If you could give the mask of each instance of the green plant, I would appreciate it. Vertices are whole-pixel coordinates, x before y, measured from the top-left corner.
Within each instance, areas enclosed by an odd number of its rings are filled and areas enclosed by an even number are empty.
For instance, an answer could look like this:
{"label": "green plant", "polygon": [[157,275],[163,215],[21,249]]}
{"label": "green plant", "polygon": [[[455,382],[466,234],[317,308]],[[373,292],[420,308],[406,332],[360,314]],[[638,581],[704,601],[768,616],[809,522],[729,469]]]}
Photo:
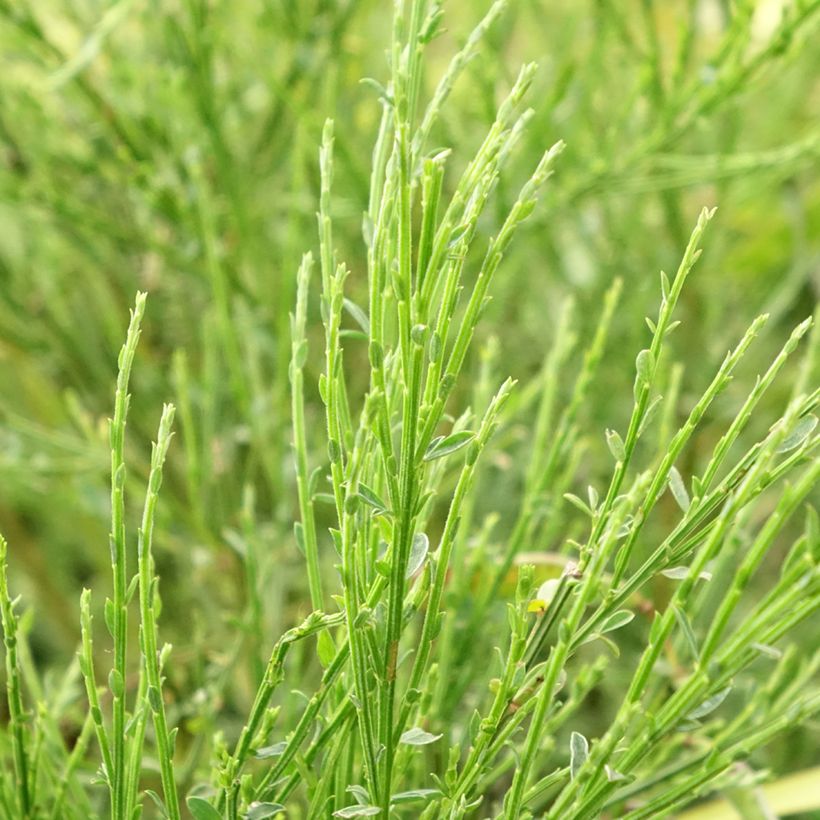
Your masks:
{"label": "green plant", "polygon": [[[511,80],[469,162],[459,143],[436,149],[461,78],[501,22],[507,2],[495,1],[426,96],[424,68],[443,26],[439,3],[396,4],[386,86],[373,82],[382,108],[365,194],[361,241],[352,238],[339,177],[351,184],[349,129],[323,123],[319,159],[318,263],[306,252],[271,311],[249,269],[264,257],[253,232],[253,169],[238,174],[211,93],[217,86],[204,4],[189,4],[190,21],[166,20],[185,47],[197,117],[205,123],[213,164],[191,150],[173,168],[185,180],[172,230],[195,235],[211,295],[198,359],[178,350],[171,368],[185,455],[159,498],[175,409],[165,404],[150,458],[126,445],[130,382],[146,301],[139,293],[120,357],[110,438],[112,596],[102,609],[113,647],[109,659],[94,634],[91,592],[80,595],[80,656],[59,681],[42,680],[7,587],[5,541],[0,540],[0,585],[9,715],[0,754],[11,775],[0,782],[0,807],[7,816],[180,816],[184,805],[196,820],[277,817],[662,817],[716,790],[738,807],[765,807],[761,750],[776,739],[805,729],[820,712],[819,655],[797,629],[814,635],[820,603],[820,525],[812,501],[819,477],[816,366],[820,333],[804,315],[755,381],[743,372],[770,323],[780,333],[788,287],[738,338],[705,385],[706,361],[676,344],[696,312],[684,309],[690,288],[720,310],[720,292],[697,285],[696,266],[714,209],[703,209],[687,242],[672,189],[708,169],[663,153],[694,121],[725,104],[812,22],[818,3],[797,3],[765,45],[751,52],[751,6],[737,10],[716,53],[714,85],[686,82],[696,25],[689,16],[668,86],[651,3],[639,17],[651,34],[641,85],[655,124],[624,152],[605,142],[598,163],[584,168],[569,141],[527,150],[546,130],[526,104],[538,72],[530,62]],[[506,285],[504,275],[538,235],[517,236],[603,187],[661,187],[660,212],[683,255],[675,276],[660,276],[660,306],[638,343],[635,279],[609,278],[586,310],[569,298],[541,343],[534,375],[516,383],[517,366],[481,328],[522,330],[527,302],[540,287],[531,262]],[[216,556],[223,541],[231,548],[242,590],[196,595],[196,550]],[[113,109],[106,121],[143,174],[155,164],[153,125]],[[791,168],[817,144],[808,138],[798,148],[718,163],[719,179],[745,169]],[[54,83],[76,82],[90,106],[109,110],[80,58],[65,61]],[[32,12],[0,7],[26,38],[54,52]],[[126,488],[146,486],[141,525],[129,540]],[[490,296],[517,286],[515,322],[501,324]],[[96,47],[116,29],[129,4],[118,4],[95,29]],[[596,13],[629,45],[630,26],[603,2]],[[152,549],[157,516],[168,537],[163,570]],[[333,32],[348,26],[353,3],[326,12]],[[174,651],[158,637],[167,623],[191,645]],[[74,407],[89,450],[96,452],[94,426]],[[295,486],[290,499],[285,440],[292,434]],[[522,160],[531,163],[517,194],[507,189]],[[73,748],[60,734],[66,718],[80,726]],[[195,620],[204,620],[229,637],[220,647]],[[304,555],[288,587],[287,555]],[[171,242],[154,250],[167,264],[177,254]],[[313,244],[292,214],[295,241]],[[219,465],[233,447],[237,475]],[[131,609],[139,610],[138,641],[128,625]],[[103,662],[110,667],[104,689],[95,676]],[[269,345],[259,314],[276,329]],[[549,179],[568,161],[567,180]]]}

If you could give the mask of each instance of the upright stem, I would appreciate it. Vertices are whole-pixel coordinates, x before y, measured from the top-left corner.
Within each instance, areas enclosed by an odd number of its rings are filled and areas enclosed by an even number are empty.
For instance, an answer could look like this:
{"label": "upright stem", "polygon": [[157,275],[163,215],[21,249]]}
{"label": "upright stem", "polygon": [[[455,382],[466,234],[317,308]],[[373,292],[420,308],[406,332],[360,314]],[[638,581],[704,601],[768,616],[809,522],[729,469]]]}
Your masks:
{"label": "upright stem", "polygon": [[138,292],[124,346],[118,359],[119,369],[116,388],[114,415],[110,423],[111,465],[111,530],[110,539],[113,576],[113,613],[114,665],[108,680],[112,694],[112,760],[113,770],[109,775],[112,803],[112,816],[117,820],[126,820],[125,769],[126,745],[125,720],[125,691],[127,648],[127,558],[124,513],[124,492],[126,473],[124,458],[124,438],[129,401],[128,388],[131,370],[140,333],[140,325],[145,307],[146,294]]}
{"label": "upright stem", "polygon": [[147,701],[153,717],[162,783],[166,806],[170,820],[180,820],[180,811],[173,764],[175,732],[169,734],[162,693],[162,683],[154,601],[156,581],[151,553],[155,509],[162,478],[162,469],[170,441],[174,410],[173,405],[164,405],[157,440],[153,448],[150,473],[141,527],[138,536],[139,591],[143,659],[147,683]]}

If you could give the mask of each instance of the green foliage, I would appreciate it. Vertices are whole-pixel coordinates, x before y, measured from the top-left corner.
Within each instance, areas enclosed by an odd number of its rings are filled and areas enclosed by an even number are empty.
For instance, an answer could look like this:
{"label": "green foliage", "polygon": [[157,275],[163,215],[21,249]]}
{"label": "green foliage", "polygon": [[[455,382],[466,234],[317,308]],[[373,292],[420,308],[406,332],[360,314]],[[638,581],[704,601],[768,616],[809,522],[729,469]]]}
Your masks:
{"label": "green foliage", "polygon": [[820,232],[816,79],[820,2],[696,3],[572,4],[495,0],[478,20],[473,3],[400,0],[392,11],[364,1],[0,3],[0,45],[10,57],[0,84],[0,354],[0,430],[5,493],[0,506],[0,591],[7,695],[0,736],[0,816],[27,818],[465,817],[550,818],[721,816],[716,794],[742,812],[811,811],[812,726],[820,712],[820,527],[815,507],[820,476],[816,240]]}

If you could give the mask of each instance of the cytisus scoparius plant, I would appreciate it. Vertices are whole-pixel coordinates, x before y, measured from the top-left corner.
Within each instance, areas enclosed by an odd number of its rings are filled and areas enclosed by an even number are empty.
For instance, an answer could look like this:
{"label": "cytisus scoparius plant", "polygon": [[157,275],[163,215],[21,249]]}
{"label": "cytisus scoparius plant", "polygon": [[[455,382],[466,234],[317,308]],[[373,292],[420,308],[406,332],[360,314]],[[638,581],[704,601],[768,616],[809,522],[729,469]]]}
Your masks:
{"label": "cytisus scoparius plant", "polygon": [[[289,325],[278,325],[283,377],[266,393],[236,298],[201,160],[194,151],[183,159],[217,308],[210,332],[229,369],[228,393],[249,422],[251,448],[281,507],[272,541],[259,530],[254,485],[243,487],[238,530],[225,531],[242,567],[245,598],[232,625],[237,637],[193,693],[169,685],[178,652],[163,641],[163,605],[178,593],[159,571],[152,546],[166,456],[172,446],[173,407],[165,404],[150,459],[132,478],[126,468],[130,376],[140,368],[139,333],[153,321],[140,292],[120,358],[110,435],[110,586],[80,595],[78,656],[61,678],[41,679],[34,665],[24,617],[4,574],[11,549],[0,539],[0,598],[6,653],[7,725],[0,735],[0,813],[7,818],[140,817],[259,818],[670,818],[711,793],[721,793],[746,818],[771,817],[755,755],[775,738],[818,719],[820,653],[799,635],[820,609],[820,523],[811,499],[819,477],[816,364],[820,336],[809,317],[799,322],[758,376],[744,368],[769,318],[755,317],[715,369],[684,369],[675,361],[675,328],[698,317],[683,303],[702,250],[722,228],[712,207],[701,210],[674,274],[660,273],[654,313],[645,319],[624,393],[596,413],[610,424],[589,428],[588,404],[624,359],[613,348],[613,327],[625,325],[624,280],[612,277],[591,323],[570,299],[542,329],[539,371],[517,383],[485,316],[513,243],[528,245],[520,227],[537,211],[540,221],[651,156],[660,157],[674,135],[718,105],[777,51],[762,47],[750,63],[728,36],[717,81],[667,99],[664,118],[612,160],[560,184],[563,142],[538,128],[531,88],[538,68],[527,62],[508,85],[472,157],[457,143],[441,147],[442,121],[465,71],[478,57],[509,4],[495,1],[427,93],[425,62],[442,27],[442,5],[431,0],[396,2],[387,82],[371,81],[382,113],[373,147],[359,249],[348,263],[336,237],[350,235],[351,209],[339,208],[334,171],[351,135],[325,121],[319,154],[318,250],[278,275],[292,279]],[[172,364],[187,467],[173,478],[188,490],[187,510],[166,521],[207,538],[210,511],[198,488],[203,481],[198,422],[208,383],[191,387],[189,361],[181,352]],[[269,633],[267,611],[294,612],[275,583],[277,555],[303,555],[301,618],[289,618],[279,639]],[[782,19],[776,37],[794,36],[818,5],[804,1]],[[532,278],[512,298],[533,300],[528,288],[550,291],[546,261],[531,255]],[[296,470],[293,497],[279,479],[274,454],[281,453]],[[70,705],[85,715],[69,744],[60,727]],[[542,147],[516,194],[510,195],[533,140]],[[22,11],[5,10],[31,37],[46,37]],[[132,488],[145,488],[142,517],[132,529]],[[223,718],[224,702],[247,704],[247,712]],[[94,82],[69,62],[96,106]],[[270,432],[292,443],[292,460],[283,443],[260,444]],[[206,46],[189,44],[193,59],[207,61]],[[498,336],[517,332],[493,314]],[[663,88],[647,83],[658,106]]]}

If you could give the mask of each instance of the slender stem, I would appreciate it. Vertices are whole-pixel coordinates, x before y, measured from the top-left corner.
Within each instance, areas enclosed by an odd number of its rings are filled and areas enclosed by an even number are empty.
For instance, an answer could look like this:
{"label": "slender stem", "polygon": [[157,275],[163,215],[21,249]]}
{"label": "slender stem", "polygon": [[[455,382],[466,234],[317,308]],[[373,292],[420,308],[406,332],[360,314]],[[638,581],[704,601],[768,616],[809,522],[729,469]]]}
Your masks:
{"label": "slender stem", "polygon": [[127,558],[124,512],[124,493],[126,474],[124,447],[126,420],[129,403],[128,386],[146,300],[145,293],[138,293],[124,345],[118,360],[119,368],[115,396],[114,414],[110,424],[111,464],[111,555],[113,574],[113,616],[114,664],[108,681],[113,697],[112,710],[113,718],[111,734],[113,768],[109,776],[112,800],[112,816],[117,820],[125,820],[126,793],[125,786],[126,735],[125,728],[125,690],[127,651],[127,602],[126,597],[128,581]]}
{"label": "slender stem", "polygon": [[165,803],[170,820],[180,820],[180,810],[174,772],[174,741],[176,732],[169,733],[162,691],[162,683],[155,608],[156,587],[158,580],[154,574],[152,546],[155,512],[162,476],[162,469],[170,442],[174,411],[173,405],[164,405],[156,442],[153,448],[148,485],[141,527],[138,536],[139,601],[140,605],[142,649],[147,685],[147,701],[152,713]]}
{"label": "slender stem", "polygon": [[23,703],[20,671],[17,653],[17,637],[18,623],[9,594],[7,576],[7,543],[0,534],[0,606],[6,655],[5,659],[7,686],[7,697],[11,729],[15,779],[17,790],[17,797],[22,818],[29,818],[33,809],[27,743],[28,730],[27,725],[28,720]]}

